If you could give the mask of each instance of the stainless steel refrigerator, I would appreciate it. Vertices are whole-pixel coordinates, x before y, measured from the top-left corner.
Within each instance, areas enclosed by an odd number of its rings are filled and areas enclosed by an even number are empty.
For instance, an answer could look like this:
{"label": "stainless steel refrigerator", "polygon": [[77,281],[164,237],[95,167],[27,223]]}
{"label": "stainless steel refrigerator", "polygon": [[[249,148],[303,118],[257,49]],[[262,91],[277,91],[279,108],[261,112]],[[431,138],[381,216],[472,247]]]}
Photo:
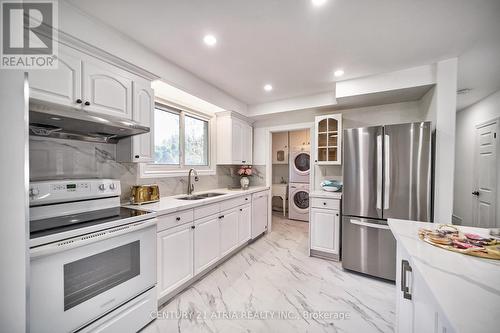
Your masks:
{"label": "stainless steel refrigerator", "polygon": [[342,266],[347,269],[395,281],[396,271],[396,242],[387,224],[387,218],[423,221],[431,221],[431,214],[432,142],[431,122],[414,123],[360,128],[344,130],[343,141],[344,154],[343,177],[342,260]]}

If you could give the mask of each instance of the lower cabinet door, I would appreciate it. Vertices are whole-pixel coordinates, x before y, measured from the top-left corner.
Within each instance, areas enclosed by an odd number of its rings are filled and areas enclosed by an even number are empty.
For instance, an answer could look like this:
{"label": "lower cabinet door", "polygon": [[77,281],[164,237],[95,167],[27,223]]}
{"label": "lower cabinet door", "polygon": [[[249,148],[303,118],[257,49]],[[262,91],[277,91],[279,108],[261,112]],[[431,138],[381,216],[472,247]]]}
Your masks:
{"label": "lower cabinet door", "polygon": [[311,241],[310,245],[311,249],[335,254],[339,254],[339,231],[340,225],[339,212],[335,210],[319,209],[311,208],[311,235],[310,237]]}
{"label": "lower cabinet door", "polygon": [[194,236],[194,270],[196,275],[207,268],[217,261],[220,257],[220,236],[219,232],[220,228],[220,219],[216,216],[201,219],[195,223]]}
{"label": "lower cabinet door", "polygon": [[239,243],[239,232],[238,228],[239,222],[239,218],[240,212],[238,208],[222,213],[219,219],[220,221],[220,253],[222,258],[229,253],[237,247]]}
{"label": "lower cabinet door", "polygon": [[157,233],[157,264],[158,286],[158,296],[163,297],[193,277],[193,233],[192,224],[183,225]]}
{"label": "lower cabinet door", "polygon": [[239,208],[239,221],[238,225],[239,235],[238,244],[242,244],[248,241],[251,237],[251,207],[250,205],[246,205]]}

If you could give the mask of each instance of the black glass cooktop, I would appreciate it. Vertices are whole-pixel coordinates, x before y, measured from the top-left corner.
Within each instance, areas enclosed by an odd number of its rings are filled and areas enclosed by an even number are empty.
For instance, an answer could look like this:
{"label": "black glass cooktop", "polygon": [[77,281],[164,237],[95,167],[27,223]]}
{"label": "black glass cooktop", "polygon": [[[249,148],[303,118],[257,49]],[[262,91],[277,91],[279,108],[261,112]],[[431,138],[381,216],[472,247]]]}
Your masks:
{"label": "black glass cooktop", "polygon": [[115,207],[113,208],[98,210],[75,214],[30,221],[30,237],[31,239],[63,232],[96,225],[128,218],[150,214],[150,212],[133,209],[122,207]]}

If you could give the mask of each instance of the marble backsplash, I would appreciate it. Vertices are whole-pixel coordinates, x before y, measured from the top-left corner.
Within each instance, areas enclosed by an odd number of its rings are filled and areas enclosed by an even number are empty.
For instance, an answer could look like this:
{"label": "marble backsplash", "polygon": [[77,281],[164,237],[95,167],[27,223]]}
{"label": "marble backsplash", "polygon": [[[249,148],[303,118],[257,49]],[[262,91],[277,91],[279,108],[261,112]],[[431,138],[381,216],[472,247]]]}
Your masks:
{"label": "marble backsplash", "polygon": [[[138,165],[134,163],[119,163],[115,161],[116,151],[116,146],[112,144],[91,143],[73,140],[69,140],[46,138],[31,136],[30,141],[30,181],[40,180],[78,178],[107,178],[120,179],[122,187],[122,203],[129,200],[130,186],[137,184],[150,184],[154,183],[159,185],[161,196],[168,196],[185,193],[187,189],[187,177],[149,178],[138,178]],[[216,175],[200,176],[199,181],[195,183],[195,191],[201,191],[230,186],[239,187],[239,178],[236,173],[237,166],[217,166]],[[265,166],[254,166],[255,174],[250,180],[250,185],[265,185]]]}

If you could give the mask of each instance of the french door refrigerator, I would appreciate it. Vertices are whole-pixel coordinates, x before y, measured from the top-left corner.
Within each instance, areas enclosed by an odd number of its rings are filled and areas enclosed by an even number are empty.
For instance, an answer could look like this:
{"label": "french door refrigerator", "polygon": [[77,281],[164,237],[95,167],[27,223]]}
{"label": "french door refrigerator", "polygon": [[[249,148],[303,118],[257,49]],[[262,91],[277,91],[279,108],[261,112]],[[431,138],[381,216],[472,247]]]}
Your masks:
{"label": "french door refrigerator", "polygon": [[431,178],[432,174],[431,157],[431,122],[425,122],[348,129],[344,130],[343,198],[342,241],[342,266],[347,269],[395,281],[396,273],[396,242],[387,224],[387,218],[423,221],[431,221]]}

